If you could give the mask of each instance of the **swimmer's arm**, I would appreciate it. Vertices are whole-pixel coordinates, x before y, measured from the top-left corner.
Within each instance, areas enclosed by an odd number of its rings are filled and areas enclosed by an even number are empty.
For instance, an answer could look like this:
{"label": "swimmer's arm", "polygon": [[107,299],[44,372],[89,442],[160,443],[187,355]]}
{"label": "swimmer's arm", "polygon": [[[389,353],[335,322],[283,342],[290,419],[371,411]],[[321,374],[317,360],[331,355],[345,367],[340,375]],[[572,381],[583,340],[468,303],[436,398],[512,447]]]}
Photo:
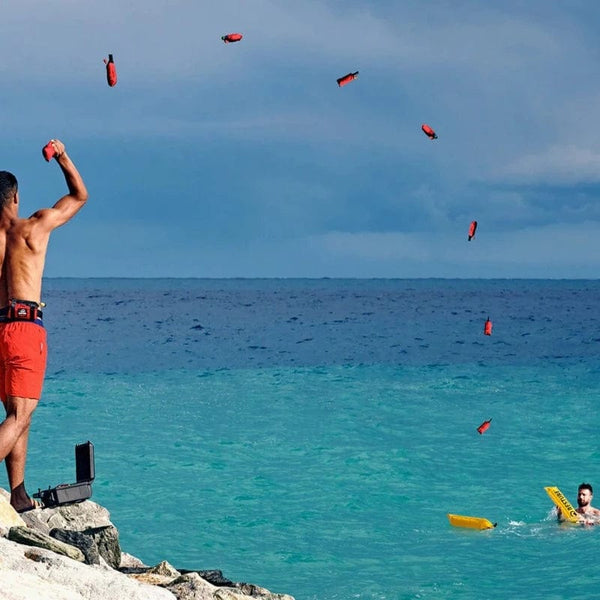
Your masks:
{"label": "swimmer's arm", "polygon": [[589,524],[600,524],[600,510],[595,508],[592,508],[591,513],[588,518]]}

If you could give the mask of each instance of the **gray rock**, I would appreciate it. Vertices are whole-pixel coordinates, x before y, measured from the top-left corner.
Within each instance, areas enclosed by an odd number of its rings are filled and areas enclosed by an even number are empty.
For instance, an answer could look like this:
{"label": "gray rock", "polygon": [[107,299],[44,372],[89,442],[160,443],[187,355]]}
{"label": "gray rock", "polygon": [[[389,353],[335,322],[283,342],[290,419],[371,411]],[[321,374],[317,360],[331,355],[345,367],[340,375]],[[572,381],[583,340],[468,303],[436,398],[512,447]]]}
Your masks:
{"label": "gray rock", "polygon": [[74,560],[84,562],[84,556],[80,549],[57,540],[41,532],[22,526],[16,527],[12,527],[9,531],[8,539],[23,545],[32,546],[46,549],[51,551],[68,557]]}
{"label": "gray rock", "polygon": [[100,557],[97,545],[92,537],[82,532],[73,531],[55,528],[51,530],[49,535],[53,538],[70,545],[79,548],[85,557],[85,563],[89,565],[94,564],[100,564]]}
{"label": "gray rock", "polygon": [[44,519],[44,515],[43,511],[48,509],[36,509],[22,514],[22,517],[25,524],[27,526],[43,533],[49,535],[51,528],[47,524]]}
{"label": "gray rock", "polygon": [[121,570],[132,568],[148,568],[148,566],[143,563],[140,559],[132,555],[122,551],[121,558],[121,562],[119,568]]}
{"label": "gray rock", "polygon": [[133,579],[154,585],[158,585],[165,586],[181,575],[175,568],[166,561],[162,561],[162,562],[152,567],[126,569],[128,570],[121,569],[122,572],[127,572]]}
{"label": "gray rock", "polygon": [[60,532],[78,532],[88,537],[90,541],[85,540],[81,535],[72,535],[70,543],[80,548],[85,556],[87,564],[96,564],[100,562],[98,555],[112,568],[118,568],[121,561],[121,552],[118,531],[111,522],[109,513],[106,509],[91,501],[86,501],[80,503],[32,511],[26,514],[27,523],[31,528],[46,534],[57,533],[51,537],[65,541],[65,534]]}
{"label": "gray rock", "polygon": [[27,520],[27,523],[30,527],[42,530],[46,526],[47,532],[54,528],[78,531],[99,527],[114,526],[110,519],[110,514],[108,510],[92,501],[87,500],[80,503],[69,505],[32,511],[23,515],[32,515],[32,518]]}
{"label": "gray rock", "polygon": [[250,597],[246,595],[241,593],[233,588],[217,588],[213,595],[213,600],[249,600]]}
{"label": "gray rock", "polygon": [[252,598],[257,598],[267,600],[294,600],[293,597],[286,594],[273,593],[266,589],[253,584],[245,583],[236,583],[233,587],[239,590],[244,594]]}
{"label": "gray rock", "polygon": [[[26,525],[48,535],[52,528],[78,531],[97,527],[114,526],[111,522],[109,512],[103,507],[91,501],[85,501],[80,503],[52,508],[36,509],[22,514],[21,516]],[[0,490],[6,494],[5,490]]]}
{"label": "gray rock", "polygon": [[178,600],[214,600],[214,593],[218,588],[202,578],[195,572],[189,572],[176,579],[165,587],[175,595]]}
{"label": "gray rock", "polygon": [[147,572],[150,573],[172,578],[173,579],[178,577],[182,574],[176,570],[172,565],[166,561],[162,561],[153,567],[149,568]]}
{"label": "gray rock", "polygon": [[223,576],[222,571],[218,570],[192,570],[178,569],[183,574],[196,573],[203,579],[207,581],[215,586],[222,587],[232,587],[235,585],[234,582],[228,579]]}
{"label": "gray rock", "polygon": [[121,550],[119,542],[119,536],[118,531],[113,525],[104,526],[85,529],[82,533],[91,538],[96,547],[99,554],[107,563],[111,568],[118,569],[121,562]]}
{"label": "gray rock", "polygon": [[44,563],[48,563],[52,562],[45,556],[37,550],[26,550],[24,553],[24,557],[28,559],[37,562]]}
{"label": "gray rock", "polygon": [[[274,593],[266,589],[251,583],[236,583],[224,577],[220,570],[196,570],[194,571],[181,569],[182,577],[172,583],[167,589],[172,589],[171,585],[188,582],[182,578],[191,575],[197,575],[201,578],[209,583],[213,586],[213,596],[210,596],[211,599],[218,598],[257,598],[263,600],[295,600],[291,595]],[[216,596],[216,588],[222,588],[227,591],[220,596]],[[194,596],[189,597],[194,599]]]}

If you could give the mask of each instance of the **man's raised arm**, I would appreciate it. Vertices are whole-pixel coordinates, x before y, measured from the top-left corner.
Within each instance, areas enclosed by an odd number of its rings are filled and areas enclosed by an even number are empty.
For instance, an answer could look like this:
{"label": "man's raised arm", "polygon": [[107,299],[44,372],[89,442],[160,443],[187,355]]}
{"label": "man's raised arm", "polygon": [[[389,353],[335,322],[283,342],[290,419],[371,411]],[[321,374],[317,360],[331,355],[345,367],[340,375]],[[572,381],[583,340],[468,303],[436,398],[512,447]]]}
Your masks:
{"label": "man's raised arm", "polygon": [[82,178],[74,164],[66,152],[64,144],[59,140],[51,140],[51,144],[54,151],[54,157],[64,175],[68,187],[69,193],[58,200],[52,208],[39,211],[36,214],[51,230],[62,225],[71,219],[81,208],[87,200],[88,196],[87,190]]}

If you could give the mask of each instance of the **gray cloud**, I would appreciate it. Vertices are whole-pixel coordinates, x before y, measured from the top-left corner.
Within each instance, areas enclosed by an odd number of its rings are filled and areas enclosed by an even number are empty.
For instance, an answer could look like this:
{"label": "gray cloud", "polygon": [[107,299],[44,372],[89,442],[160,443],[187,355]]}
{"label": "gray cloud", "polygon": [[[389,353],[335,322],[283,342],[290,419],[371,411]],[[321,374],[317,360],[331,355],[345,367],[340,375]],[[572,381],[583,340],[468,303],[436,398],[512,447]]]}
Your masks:
{"label": "gray cloud", "polygon": [[[598,216],[593,186],[600,179],[600,50],[595,29],[600,9],[588,2],[572,2],[569,7],[511,1],[492,7],[479,2],[306,1],[299,4],[273,0],[198,2],[197,0],[9,0],[4,5],[0,50],[8,59],[1,66],[5,87],[0,123],[7,138],[16,140],[4,160],[28,179],[37,180],[40,166],[29,166],[47,137],[63,137],[77,151],[96,194],[105,197],[121,189],[119,210],[107,203],[89,210],[110,230],[121,213],[129,216],[144,206],[147,220],[163,214],[162,199],[176,173],[176,206],[197,212],[206,232],[225,258],[212,261],[231,274],[229,263],[245,264],[236,244],[249,246],[273,270],[295,264],[295,272],[303,273],[299,261],[279,261],[267,255],[300,254],[327,274],[343,273],[357,260],[364,276],[371,270],[394,274],[403,258],[437,272],[444,261],[471,261],[450,240],[473,217],[479,219],[488,241],[495,234],[498,246],[486,246],[497,268],[515,269],[518,260],[530,260],[531,269],[562,268],[565,251],[572,264],[597,264],[577,250],[566,250],[557,258],[548,240],[559,234],[566,249],[578,224],[593,233]],[[115,55],[119,76],[117,87],[108,89],[101,60],[111,51]],[[165,233],[173,245],[179,234],[191,235],[178,216],[164,216]],[[360,70],[359,79],[341,90],[334,80],[349,70]],[[219,38],[230,31],[242,31],[245,39],[239,44],[223,44]],[[440,139],[430,143],[420,131],[421,122],[433,124]],[[315,261],[305,245],[329,256]],[[33,196],[42,195],[42,183],[31,183]],[[145,255],[132,241],[131,255]],[[237,197],[221,191],[235,186]],[[107,257],[104,269],[117,268]]]}

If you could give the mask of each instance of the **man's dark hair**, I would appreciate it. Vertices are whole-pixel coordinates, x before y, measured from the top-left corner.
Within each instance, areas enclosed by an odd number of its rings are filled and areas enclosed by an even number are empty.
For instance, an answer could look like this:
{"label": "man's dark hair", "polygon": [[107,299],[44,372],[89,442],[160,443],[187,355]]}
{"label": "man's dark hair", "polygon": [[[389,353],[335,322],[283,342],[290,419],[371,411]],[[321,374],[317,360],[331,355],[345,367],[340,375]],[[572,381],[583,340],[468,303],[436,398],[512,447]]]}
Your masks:
{"label": "man's dark hair", "polygon": [[592,495],[593,495],[593,489],[591,484],[587,483],[581,483],[578,488],[578,491],[582,491],[580,490],[585,489],[589,490]]}
{"label": "man's dark hair", "polygon": [[11,173],[7,171],[0,171],[0,209],[7,205],[7,203],[11,201],[14,195],[18,190],[18,183],[16,177]]}

